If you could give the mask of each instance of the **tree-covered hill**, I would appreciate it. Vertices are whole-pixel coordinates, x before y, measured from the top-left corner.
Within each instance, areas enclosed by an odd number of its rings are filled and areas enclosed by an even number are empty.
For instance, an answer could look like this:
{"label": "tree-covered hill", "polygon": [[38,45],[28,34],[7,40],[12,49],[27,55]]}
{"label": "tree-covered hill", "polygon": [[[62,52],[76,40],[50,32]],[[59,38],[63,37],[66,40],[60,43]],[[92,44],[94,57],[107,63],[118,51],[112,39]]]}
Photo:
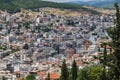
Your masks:
{"label": "tree-covered hill", "polygon": [[96,13],[98,13],[96,11],[85,8],[80,5],[71,4],[59,3],[45,1],[39,0],[0,0],[0,9],[3,10],[7,10],[12,12],[13,11],[19,10],[20,8],[27,9],[33,9],[45,7],[59,8],[64,9],[81,9],[89,12]]}
{"label": "tree-covered hill", "polygon": [[78,1],[66,2],[69,4],[76,4],[87,5],[100,8],[114,8],[114,3],[117,2],[120,4],[120,0],[96,0],[88,1],[84,2],[84,0],[82,1]]}

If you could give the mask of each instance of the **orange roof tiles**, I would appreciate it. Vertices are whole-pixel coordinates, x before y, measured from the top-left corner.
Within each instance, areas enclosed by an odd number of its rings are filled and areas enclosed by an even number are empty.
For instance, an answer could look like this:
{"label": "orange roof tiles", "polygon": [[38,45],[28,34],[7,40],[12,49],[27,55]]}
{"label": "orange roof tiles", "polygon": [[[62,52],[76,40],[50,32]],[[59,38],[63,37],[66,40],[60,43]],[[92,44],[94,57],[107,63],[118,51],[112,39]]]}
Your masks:
{"label": "orange roof tiles", "polygon": [[60,75],[56,73],[50,73],[50,79],[59,79],[60,77]]}
{"label": "orange roof tiles", "polygon": [[76,64],[79,65],[83,65],[83,62],[81,61],[76,61]]}
{"label": "orange roof tiles", "polygon": [[43,72],[37,72],[38,75],[46,75],[46,71],[41,71]]}

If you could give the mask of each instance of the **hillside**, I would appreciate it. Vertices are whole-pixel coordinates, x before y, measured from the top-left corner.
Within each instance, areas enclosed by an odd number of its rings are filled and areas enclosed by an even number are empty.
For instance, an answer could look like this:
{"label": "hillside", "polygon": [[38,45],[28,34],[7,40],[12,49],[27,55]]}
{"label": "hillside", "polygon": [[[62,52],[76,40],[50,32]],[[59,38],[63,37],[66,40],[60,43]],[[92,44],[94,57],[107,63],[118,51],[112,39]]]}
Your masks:
{"label": "hillside", "polygon": [[62,9],[80,9],[88,12],[95,13],[99,13],[97,12],[96,11],[85,8],[80,5],[71,4],[59,3],[45,1],[39,0],[0,0],[0,9],[3,10],[8,10],[10,12],[15,12],[19,10],[20,8],[27,9],[33,9],[45,7],[59,8]]}
{"label": "hillside", "polygon": [[115,0],[100,0],[102,1],[98,0],[94,0],[96,1],[90,1],[86,2],[82,1],[78,1],[68,2],[70,4],[74,4],[87,5],[95,7],[106,8],[113,8],[114,6]]}

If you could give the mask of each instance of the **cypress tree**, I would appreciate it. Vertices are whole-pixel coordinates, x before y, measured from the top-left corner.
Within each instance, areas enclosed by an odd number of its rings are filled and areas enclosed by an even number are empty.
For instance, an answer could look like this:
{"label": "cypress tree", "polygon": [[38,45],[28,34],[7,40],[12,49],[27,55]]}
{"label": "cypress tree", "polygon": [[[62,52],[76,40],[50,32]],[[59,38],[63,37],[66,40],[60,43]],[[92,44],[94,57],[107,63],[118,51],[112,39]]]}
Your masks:
{"label": "cypress tree", "polygon": [[107,47],[107,43],[103,43],[101,46],[104,48],[103,59],[103,66],[105,70],[106,64],[107,54],[107,50],[106,45]]}
{"label": "cypress tree", "polygon": [[108,72],[109,78],[108,76],[109,80],[114,80],[112,79],[116,80],[120,80],[120,12],[118,3],[115,3],[114,5],[116,10],[116,14],[115,25],[111,32],[112,32],[112,38],[111,36],[112,40],[111,45],[110,45],[114,51],[112,55],[113,58],[111,58],[113,59],[107,62],[107,66],[110,68],[108,68]]}
{"label": "cypress tree", "polygon": [[[102,61],[104,69],[102,75],[102,77],[105,77],[101,79],[104,80],[120,80],[120,12],[118,3],[116,3],[114,4],[116,11],[116,18],[114,22],[115,25],[114,28],[112,28],[110,32],[111,32],[110,35],[111,33],[112,42],[107,43],[103,43],[102,45],[104,49],[104,53]],[[111,48],[110,53],[113,53],[108,55],[107,54],[107,48],[106,47],[108,44]],[[113,48],[114,51],[112,51]],[[107,67],[109,68],[104,68]]]}
{"label": "cypress tree", "polygon": [[50,80],[50,73],[47,74],[47,79],[45,80]]}
{"label": "cypress tree", "polygon": [[61,71],[61,75],[60,80],[69,80],[69,74],[68,69],[66,64],[66,60],[64,59],[62,64]]}
{"label": "cypress tree", "polygon": [[118,3],[115,3],[116,13],[116,17],[114,31],[114,35],[113,33],[114,36],[113,41],[114,55],[116,59],[115,60],[115,64],[114,62],[115,65],[113,71],[114,69],[114,76],[115,76],[117,80],[120,80],[120,14],[119,7]]}
{"label": "cypress tree", "polygon": [[72,64],[72,70],[71,68],[72,76],[72,80],[76,80],[77,78],[77,72],[78,68],[77,67],[75,59]]}

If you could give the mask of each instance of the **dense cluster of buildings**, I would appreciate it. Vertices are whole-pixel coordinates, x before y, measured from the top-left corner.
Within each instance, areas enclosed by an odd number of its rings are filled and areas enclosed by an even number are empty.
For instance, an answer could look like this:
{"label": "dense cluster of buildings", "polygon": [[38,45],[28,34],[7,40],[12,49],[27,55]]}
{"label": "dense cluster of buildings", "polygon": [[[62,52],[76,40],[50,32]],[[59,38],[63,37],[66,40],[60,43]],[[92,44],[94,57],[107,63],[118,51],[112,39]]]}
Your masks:
{"label": "dense cluster of buildings", "polygon": [[106,29],[113,26],[113,22],[114,16],[112,15],[91,15],[72,17],[58,15],[50,14],[43,12],[41,8],[40,11],[35,13],[33,12],[26,11],[22,11],[18,13],[12,14],[6,12],[0,11],[0,76],[1,80],[4,77],[8,79],[9,80],[17,80],[26,76],[29,74],[36,74],[36,80],[45,80],[49,71],[51,80],[59,80],[61,70],[61,66],[63,59],[66,59],[67,64],[68,68],[71,68],[72,61],[75,60],[79,69],[81,69],[88,65],[95,64],[99,63],[99,60],[94,58],[93,56],[100,55],[102,54],[98,51],[99,46],[102,41],[106,41],[111,40],[106,31]]}

